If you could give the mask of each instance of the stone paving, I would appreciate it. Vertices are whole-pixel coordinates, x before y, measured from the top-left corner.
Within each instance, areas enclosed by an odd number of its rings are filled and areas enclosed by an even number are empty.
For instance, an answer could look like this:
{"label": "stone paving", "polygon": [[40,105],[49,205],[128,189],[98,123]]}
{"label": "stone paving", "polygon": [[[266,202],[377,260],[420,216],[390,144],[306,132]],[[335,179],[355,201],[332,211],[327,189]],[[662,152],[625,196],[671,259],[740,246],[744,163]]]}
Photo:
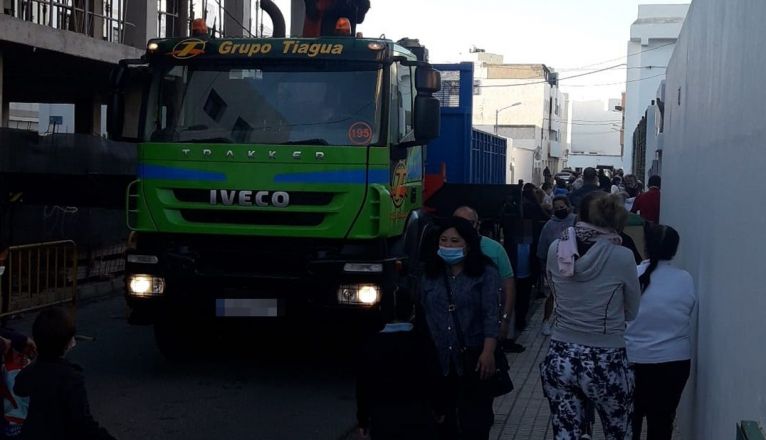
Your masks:
{"label": "stone paving", "polygon": [[[542,300],[537,300],[533,306],[534,311],[527,328],[516,341],[527,348],[524,352],[508,354],[515,391],[495,400],[495,423],[490,436],[490,440],[553,440],[550,424],[550,412],[547,399],[543,396],[538,367],[547,353],[548,339],[540,333],[542,318]],[[595,423],[593,440],[605,440],[599,421]],[[677,432],[673,440],[682,440]]]}

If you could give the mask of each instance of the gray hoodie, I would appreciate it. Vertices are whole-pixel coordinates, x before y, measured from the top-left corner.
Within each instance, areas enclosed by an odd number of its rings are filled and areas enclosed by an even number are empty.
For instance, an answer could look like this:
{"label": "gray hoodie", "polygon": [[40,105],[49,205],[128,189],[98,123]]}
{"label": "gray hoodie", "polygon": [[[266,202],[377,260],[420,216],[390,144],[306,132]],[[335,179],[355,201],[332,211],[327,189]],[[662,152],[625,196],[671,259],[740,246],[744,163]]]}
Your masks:
{"label": "gray hoodie", "polygon": [[547,266],[552,288],[555,298],[555,310],[552,335],[553,340],[595,347],[604,347],[617,348],[625,346],[624,337],[626,322],[636,318],[640,300],[640,289],[634,257],[629,249],[604,240],[599,240],[582,256],[575,262],[574,277],[563,277],[558,273],[557,252],[559,240],[555,240],[551,245],[548,253]]}

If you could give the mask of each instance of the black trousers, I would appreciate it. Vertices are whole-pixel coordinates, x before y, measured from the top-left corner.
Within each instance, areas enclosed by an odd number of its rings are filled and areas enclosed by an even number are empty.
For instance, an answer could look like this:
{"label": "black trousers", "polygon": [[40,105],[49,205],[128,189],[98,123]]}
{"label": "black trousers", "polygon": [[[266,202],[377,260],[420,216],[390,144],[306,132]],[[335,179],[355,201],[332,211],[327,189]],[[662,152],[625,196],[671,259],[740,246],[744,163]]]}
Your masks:
{"label": "black trousers", "polygon": [[673,426],[677,408],[684,388],[690,373],[690,360],[653,364],[634,364],[636,385],[634,395],[633,440],[640,440],[642,428],[643,418],[647,419],[647,440],[671,440],[673,432]]}
{"label": "black trousers", "polygon": [[525,278],[516,278],[516,298],[514,307],[515,317],[515,324],[516,330],[521,331],[525,329],[527,325],[527,316],[529,311],[532,291],[532,285],[535,280],[532,276]]}
{"label": "black trousers", "polygon": [[439,402],[440,410],[445,413],[445,421],[439,425],[439,440],[487,440],[494,421],[493,398],[477,392],[475,383],[466,377],[452,373],[444,378],[440,385],[439,395],[441,402]]}

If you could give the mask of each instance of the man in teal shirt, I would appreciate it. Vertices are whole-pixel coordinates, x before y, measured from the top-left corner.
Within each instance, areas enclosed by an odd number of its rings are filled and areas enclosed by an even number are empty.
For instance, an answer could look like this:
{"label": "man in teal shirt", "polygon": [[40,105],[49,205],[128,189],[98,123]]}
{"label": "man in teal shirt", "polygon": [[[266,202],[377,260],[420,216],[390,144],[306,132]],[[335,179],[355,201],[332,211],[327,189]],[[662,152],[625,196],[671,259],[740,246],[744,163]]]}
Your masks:
{"label": "man in teal shirt", "polygon": [[[481,239],[480,245],[483,254],[490,258],[497,267],[501,277],[504,293],[504,301],[501,301],[503,307],[502,311],[501,324],[499,338],[504,347],[507,351],[520,352],[524,350],[523,346],[516,344],[511,340],[506,341],[515,301],[515,289],[514,272],[507,254],[502,244],[486,236],[480,235]],[[474,227],[478,231],[480,226],[478,214],[473,208],[467,206],[463,206],[454,211],[453,215],[470,221]]]}

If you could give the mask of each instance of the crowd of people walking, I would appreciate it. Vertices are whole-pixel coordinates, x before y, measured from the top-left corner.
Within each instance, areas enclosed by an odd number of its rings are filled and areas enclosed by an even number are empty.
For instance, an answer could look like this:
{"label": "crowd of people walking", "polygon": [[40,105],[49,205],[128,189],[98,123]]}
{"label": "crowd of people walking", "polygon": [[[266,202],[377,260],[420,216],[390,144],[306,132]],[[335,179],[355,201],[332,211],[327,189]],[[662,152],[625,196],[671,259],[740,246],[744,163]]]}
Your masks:
{"label": "crowd of people walking", "polygon": [[[480,234],[479,214],[466,205],[438,224],[425,257],[425,267],[412,306],[398,309],[396,322],[390,323],[366,348],[362,371],[358,385],[360,438],[380,439],[487,439],[493,423],[492,401],[498,393],[492,377],[507,374],[497,360],[506,352],[523,351],[513,338],[525,329],[533,290],[546,293],[542,332],[550,337],[548,351],[539,367],[543,393],[549,402],[554,440],[588,439],[597,413],[607,440],[639,439],[645,425],[649,440],[670,440],[677,406],[690,372],[690,335],[696,299],[690,274],[670,264],[681,242],[677,230],[659,223],[661,178],[650,177],[647,192],[635,176],[606,175],[589,167],[573,182],[550,181],[540,187],[526,183],[522,190],[522,216],[527,225],[519,227],[518,235],[501,243]],[[626,229],[626,224],[642,225],[643,255]],[[400,403],[407,389],[413,400],[404,405]],[[405,298],[398,298],[404,304],[412,303]]]}

